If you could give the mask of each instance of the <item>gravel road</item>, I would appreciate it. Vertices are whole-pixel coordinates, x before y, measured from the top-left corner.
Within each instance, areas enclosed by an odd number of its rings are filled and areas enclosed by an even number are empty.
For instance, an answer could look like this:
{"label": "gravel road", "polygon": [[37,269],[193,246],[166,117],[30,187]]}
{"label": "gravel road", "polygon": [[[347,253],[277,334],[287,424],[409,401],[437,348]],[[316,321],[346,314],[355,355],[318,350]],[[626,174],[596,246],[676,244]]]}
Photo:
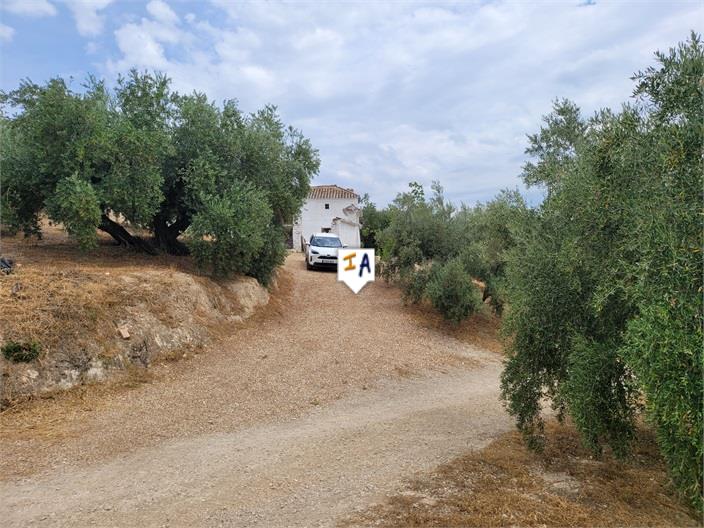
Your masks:
{"label": "gravel road", "polygon": [[471,448],[481,447],[512,426],[498,401],[499,357],[423,324],[401,305],[397,291],[380,283],[370,284],[356,297],[335,281],[334,273],[305,272],[300,255],[288,257],[282,288],[287,294],[219,345],[194,359],[157,368],[152,382],[130,390],[97,392],[81,399],[64,398],[44,403],[43,413],[30,408],[0,416],[0,518],[6,526],[329,526],[399,487],[403,480]]}

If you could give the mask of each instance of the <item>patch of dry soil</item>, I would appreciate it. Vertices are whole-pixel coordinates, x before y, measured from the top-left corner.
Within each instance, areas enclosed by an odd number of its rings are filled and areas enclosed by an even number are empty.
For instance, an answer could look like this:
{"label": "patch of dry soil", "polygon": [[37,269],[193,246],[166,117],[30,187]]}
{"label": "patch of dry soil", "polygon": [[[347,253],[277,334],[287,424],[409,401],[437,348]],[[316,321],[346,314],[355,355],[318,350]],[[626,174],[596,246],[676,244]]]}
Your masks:
{"label": "patch of dry soil", "polygon": [[492,364],[478,370],[388,384],[376,390],[359,393],[290,421],[247,428],[237,432],[201,435],[185,439],[170,441],[79,469],[51,471],[30,480],[0,483],[0,508],[5,526],[24,526],[32,522],[49,526],[214,526],[313,526],[334,524],[340,516],[360,508],[398,486],[405,477],[418,470],[428,469],[468,449],[481,447],[512,424],[502,413],[496,398],[497,364]]}

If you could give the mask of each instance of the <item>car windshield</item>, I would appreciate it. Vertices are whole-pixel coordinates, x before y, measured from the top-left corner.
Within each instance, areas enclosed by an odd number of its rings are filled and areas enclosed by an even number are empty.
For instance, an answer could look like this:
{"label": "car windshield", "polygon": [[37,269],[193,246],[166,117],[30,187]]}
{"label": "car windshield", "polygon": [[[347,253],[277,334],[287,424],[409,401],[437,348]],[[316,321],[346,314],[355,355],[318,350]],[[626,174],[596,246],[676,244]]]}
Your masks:
{"label": "car windshield", "polygon": [[340,239],[336,237],[312,237],[310,244],[311,246],[320,247],[325,247],[338,248],[342,246]]}

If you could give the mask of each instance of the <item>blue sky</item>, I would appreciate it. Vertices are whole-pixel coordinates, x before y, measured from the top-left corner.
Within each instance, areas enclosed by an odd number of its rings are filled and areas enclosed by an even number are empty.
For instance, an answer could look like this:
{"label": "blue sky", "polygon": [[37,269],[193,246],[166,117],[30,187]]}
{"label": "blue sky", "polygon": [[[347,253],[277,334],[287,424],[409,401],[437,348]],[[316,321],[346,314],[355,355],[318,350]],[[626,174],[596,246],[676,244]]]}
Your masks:
{"label": "blue sky", "polygon": [[[369,193],[378,204],[386,204],[413,179],[425,184],[440,179],[452,201],[470,203],[491,198],[502,187],[520,187],[520,168],[525,159],[526,134],[537,130],[554,97],[570,97],[588,114],[604,106],[616,108],[631,95],[631,73],[652,64],[654,50],[669,48],[704,26],[704,2],[358,2],[328,2],[138,1],[0,0],[0,89],[14,89],[24,77],[40,83],[54,76],[73,77],[76,88],[89,72],[111,81],[132,67],[162,70],[172,77],[175,90],[204,92],[217,101],[236,97],[244,111],[253,111],[269,102],[277,105],[284,120],[302,130],[320,151],[322,166],[315,183],[335,183]],[[535,201],[539,193],[534,190],[528,194]]]}

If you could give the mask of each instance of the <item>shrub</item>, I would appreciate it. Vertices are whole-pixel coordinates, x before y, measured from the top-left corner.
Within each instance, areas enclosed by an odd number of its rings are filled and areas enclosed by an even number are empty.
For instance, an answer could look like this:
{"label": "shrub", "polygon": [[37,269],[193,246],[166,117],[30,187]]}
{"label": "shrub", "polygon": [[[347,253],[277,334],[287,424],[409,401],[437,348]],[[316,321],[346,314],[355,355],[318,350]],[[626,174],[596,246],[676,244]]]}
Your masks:
{"label": "shrub", "polygon": [[698,508],[703,509],[702,496],[704,445],[702,438],[704,406],[702,380],[702,343],[704,339],[702,328],[702,294],[694,292],[689,301],[673,307],[670,303],[655,303],[642,311],[639,317],[629,323],[623,352],[632,367],[645,394],[647,414],[655,426],[659,446],[669,468],[673,481],[688,499]]}
{"label": "shrub", "polygon": [[266,201],[262,192],[252,186],[244,184],[236,184],[231,187],[227,193],[222,196],[210,196],[202,199],[208,205],[193,218],[188,234],[187,243],[199,267],[212,272],[216,276],[227,276],[232,273],[242,273],[251,272],[255,266],[255,258],[263,248],[267,240],[267,233],[272,212]]}
{"label": "shrub", "polygon": [[458,257],[463,266],[464,270],[471,276],[477,278],[486,280],[490,274],[489,265],[479,242],[473,242],[461,250]]}
{"label": "shrub", "polygon": [[362,247],[369,248],[375,248],[379,245],[377,239],[378,234],[388,226],[390,220],[389,209],[377,209],[375,204],[371,202],[368,193],[361,198],[362,211],[361,216],[362,222],[361,233],[360,231]]}
{"label": "shrub", "polygon": [[9,341],[2,346],[2,355],[8,360],[14,362],[31,362],[38,358],[41,348],[39,344],[35,342],[21,342]]}
{"label": "shrub", "polygon": [[445,319],[457,324],[474,312],[481,306],[481,297],[479,291],[473,283],[471,276],[467,274],[459,260],[453,259],[444,264],[433,265],[426,289],[427,296],[435,308],[442,314]]}
{"label": "shrub", "polygon": [[444,201],[442,188],[437,181],[432,184],[433,196],[426,200],[423,186],[413,181],[408,192],[399,194],[389,207],[386,216],[387,227],[375,236],[381,250],[380,254],[384,261],[384,277],[389,280],[399,279],[416,265],[420,265],[430,260],[437,261],[446,260],[451,252],[451,247],[454,241],[450,235],[451,229],[451,220],[454,207]]}
{"label": "shrub", "polygon": [[276,268],[284,262],[287,252],[285,245],[285,235],[282,228],[272,223],[263,235],[264,240],[264,244],[257,254],[252,258],[251,265],[243,271],[248,275],[257,279],[263,285],[268,286],[272,279]]}
{"label": "shrub", "polygon": [[418,299],[424,294],[420,289],[422,276],[414,276],[414,270],[428,262],[443,263],[454,258],[459,259],[465,271],[471,276],[492,285],[492,306],[497,313],[502,313],[503,296],[498,286],[503,279],[507,253],[515,244],[514,235],[514,224],[519,223],[527,210],[525,202],[518,191],[503,190],[490,202],[470,207],[463,204],[458,209],[444,198],[443,190],[438,182],[433,182],[431,197],[426,197],[423,187],[417,183],[411,183],[409,191],[398,194],[393,203],[384,211],[370,210],[372,215],[381,213],[386,227],[374,233],[382,260],[381,275],[387,280],[400,281],[403,288],[409,290],[406,300]]}
{"label": "shrub", "polygon": [[504,289],[504,283],[505,279],[501,276],[490,275],[485,282],[485,287],[484,298],[489,298],[490,304],[495,313],[500,317],[503,313],[504,305],[506,301]]}
{"label": "shrub", "polygon": [[403,296],[404,302],[410,302],[417,305],[426,295],[427,286],[431,273],[431,266],[424,266],[410,271],[405,274],[402,284],[403,290]]}
{"label": "shrub", "polygon": [[47,201],[47,210],[51,218],[62,222],[67,232],[78,241],[81,248],[88,249],[97,246],[96,228],[100,222],[101,216],[98,197],[94,189],[89,182],[82,180],[75,174],[60,181],[57,185],[54,193]]}
{"label": "shrub", "polygon": [[623,457],[628,453],[635,432],[634,415],[637,408],[638,391],[632,378],[622,359],[618,357],[615,343],[600,343],[586,340],[582,337],[575,337],[568,361],[569,376],[564,385],[564,397],[569,413],[582,437],[583,443],[597,455],[602,454],[601,441],[605,440],[612,448],[616,456]]}

